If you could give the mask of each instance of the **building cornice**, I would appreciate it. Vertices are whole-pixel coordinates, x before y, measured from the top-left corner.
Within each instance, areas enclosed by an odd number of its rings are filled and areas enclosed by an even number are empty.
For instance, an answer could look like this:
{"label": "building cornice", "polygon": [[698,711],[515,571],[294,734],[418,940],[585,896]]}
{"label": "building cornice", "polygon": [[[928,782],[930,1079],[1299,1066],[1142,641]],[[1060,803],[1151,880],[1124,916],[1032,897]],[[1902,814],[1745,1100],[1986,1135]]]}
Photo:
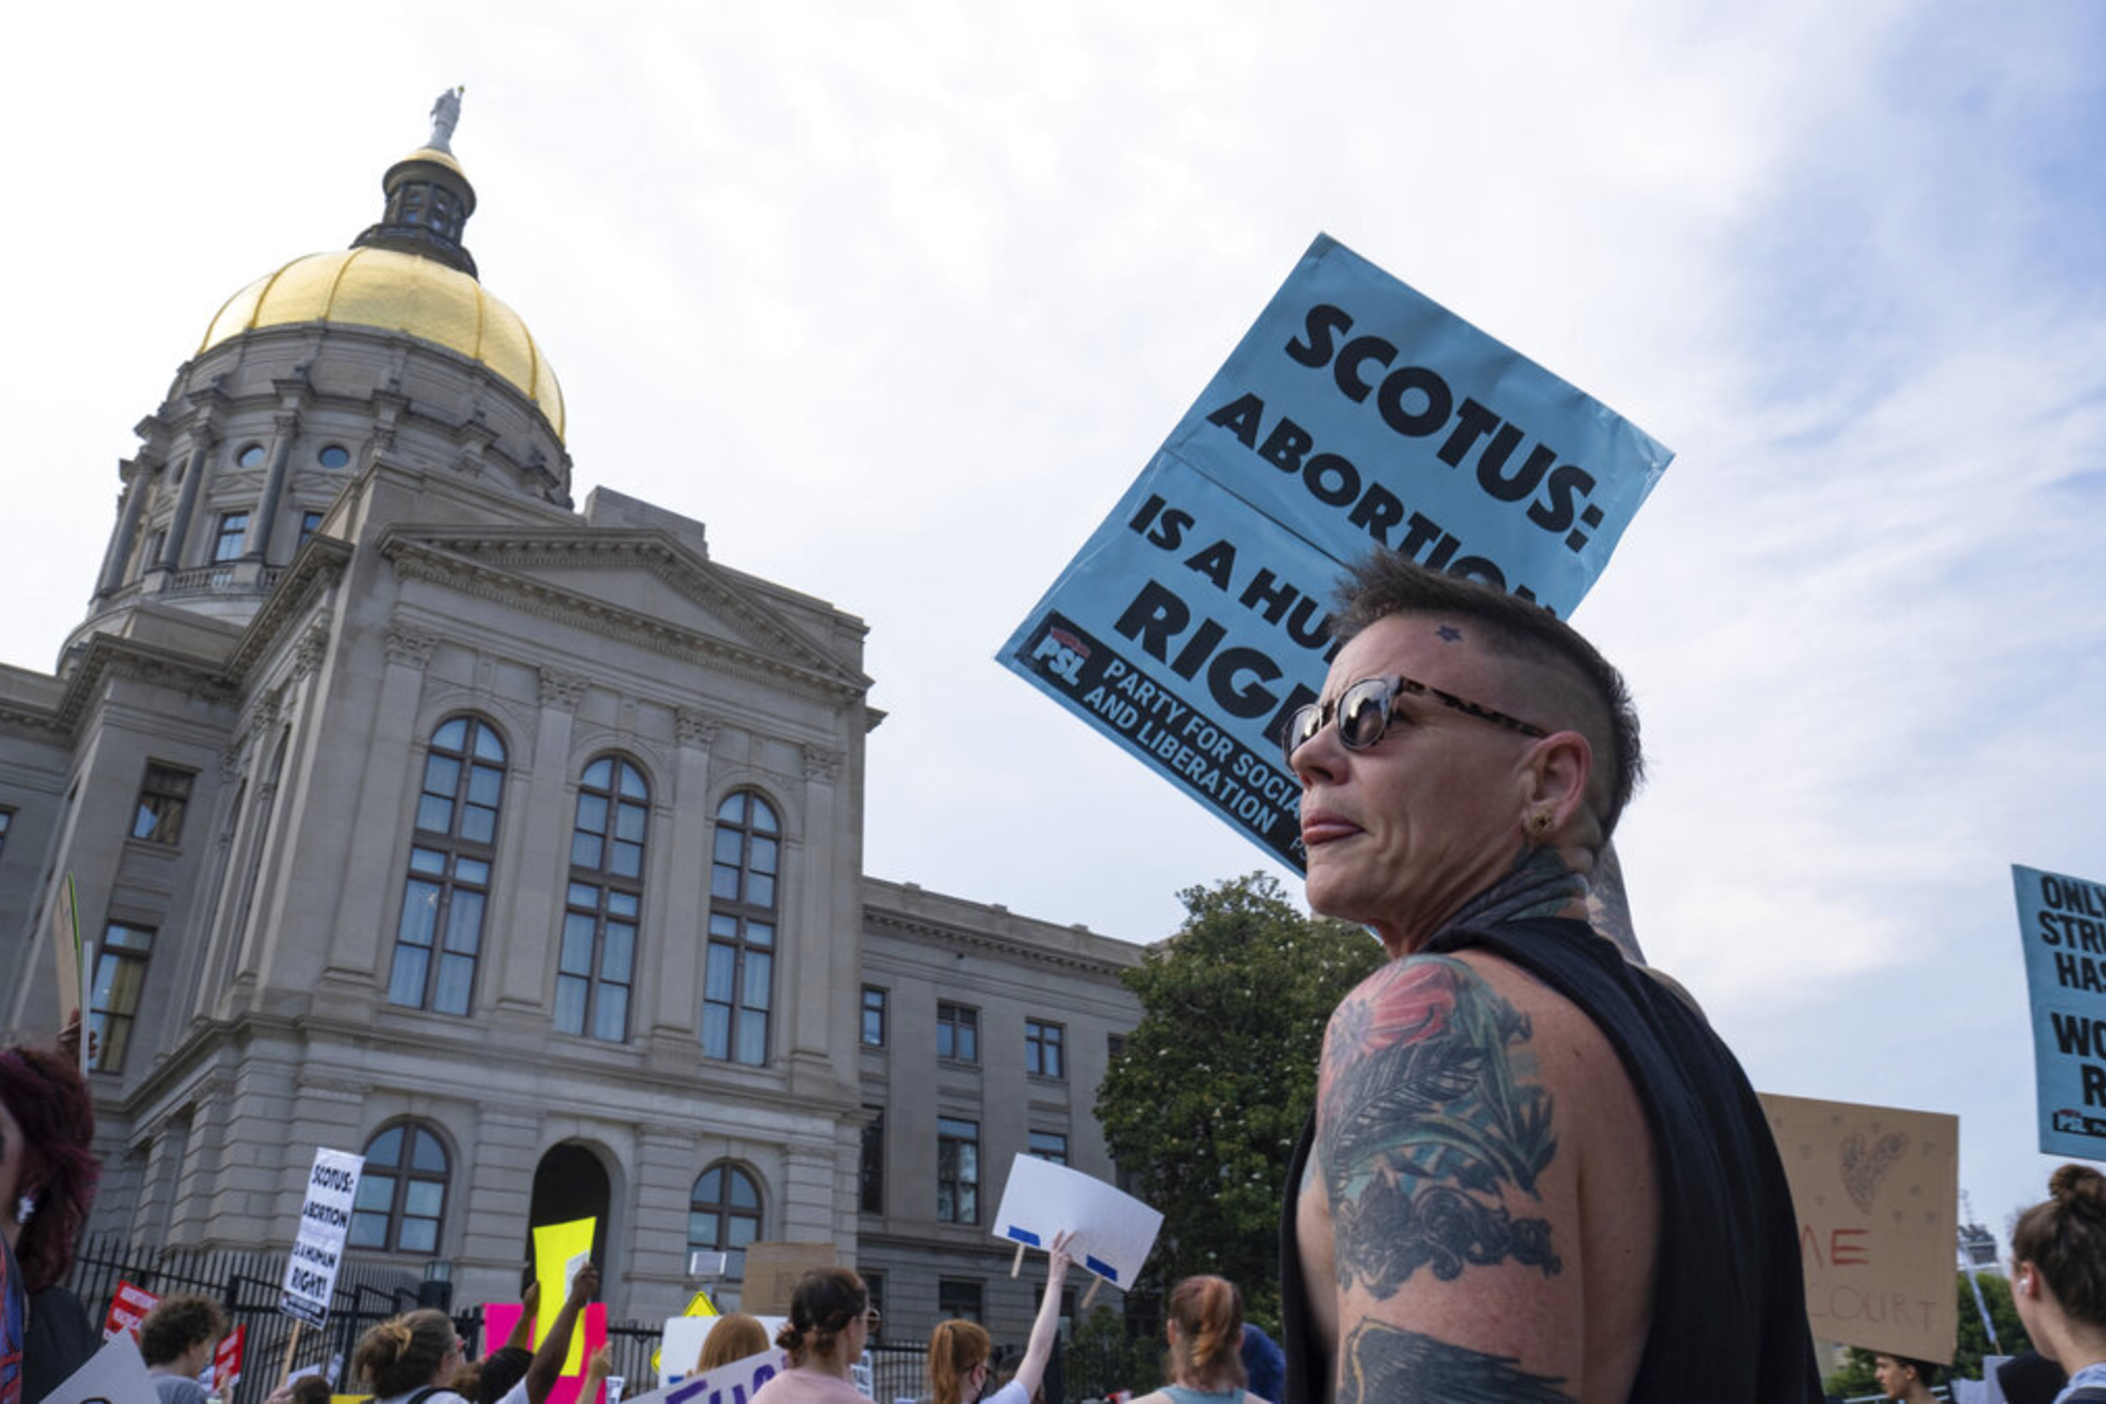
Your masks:
{"label": "building cornice", "polygon": [[[788,678],[847,700],[861,700],[872,683],[866,675],[842,666],[763,607],[722,581],[710,565],[669,542],[663,532],[643,530],[517,528],[500,532],[443,535],[425,528],[395,527],[383,534],[376,548],[399,577],[421,579],[660,652],[714,664],[756,680]],[[692,600],[722,610],[749,631],[752,642],[733,641],[684,628],[648,614],[557,586],[524,572],[538,566],[642,568]]]}
{"label": "building cornice", "polygon": [[[904,910],[879,906],[866,899],[863,905],[865,926],[944,948],[968,947],[992,952],[1007,958],[1085,972],[1115,980],[1126,970],[1141,965],[1143,950],[1116,942],[1122,958],[1056,949],[1025,937],[987,931]],[[1113,943],[1115,939],[1079,932],[1098,942]],[[1125,949],[1132,949],[1131,959],[1122,959]]]}

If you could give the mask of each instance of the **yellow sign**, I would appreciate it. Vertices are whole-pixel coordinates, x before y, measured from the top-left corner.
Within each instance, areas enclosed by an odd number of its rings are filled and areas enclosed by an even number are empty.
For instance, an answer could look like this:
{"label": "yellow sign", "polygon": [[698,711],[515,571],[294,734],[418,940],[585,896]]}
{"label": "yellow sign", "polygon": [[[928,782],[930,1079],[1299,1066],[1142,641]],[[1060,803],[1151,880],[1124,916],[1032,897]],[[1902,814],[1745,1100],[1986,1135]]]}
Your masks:
{"label": "yellow sign", "polygon": [[[537,1226],[533,1230],[539,1299],[534,1339],[544,1341],[568,1295],[568,1266],[575,1257],[590,1254],[596,1223],[593,1217],[561,1224]],[[583,1332],[574,1332],[560,1375],[570,1376],[581,1373],[583,1357]]]}

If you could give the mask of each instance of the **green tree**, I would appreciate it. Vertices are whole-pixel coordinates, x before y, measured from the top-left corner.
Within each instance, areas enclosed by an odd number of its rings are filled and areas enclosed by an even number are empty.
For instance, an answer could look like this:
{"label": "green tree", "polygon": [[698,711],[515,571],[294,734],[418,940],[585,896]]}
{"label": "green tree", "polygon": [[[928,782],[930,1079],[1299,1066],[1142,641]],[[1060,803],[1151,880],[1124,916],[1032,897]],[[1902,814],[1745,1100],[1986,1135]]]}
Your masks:
{"label": "green tree", "polygon": [[[1977,1275],[1984,1302],[1994,1323],[2000,1352],[1992,1349],[1965,1270],[1957,1272],[1958,1312],[1956,1353],[1952,1364],[1944,1373],[1944,1379],[1982,1379],[1982,1359],[1989,1354],[2015,1355],[2033,1348],[2013,1302],[2009,1283],[1999,1272],[1979,1271]],[[1848,1397],[1877,1391],[1873,1372],[1876,1351],[1851,1346],[1845,1364],[1824,1382],[1829,1393]]]}
{"label": "green tree", "polygon": [[1096,1107],[1113,1159],[1133,1179],[1136,1193],[1166,1216],[1148,1276],[1171,1282],[1196,1272],[1219,1273],[1242,1287],[1251,1319],[1278,1331],[1278,1225],[1288,1163],[1313,1103],[1318,1059],[1327,1018],[1343,996],[1386,959],[1378,942],[1357,926],[1302,915],[1273,878],[1257,873],[1180,893],[1188,914],[1182,930],[1149,951],[1142,966],[1125,975],[1144,1012],[1099,1089]]}

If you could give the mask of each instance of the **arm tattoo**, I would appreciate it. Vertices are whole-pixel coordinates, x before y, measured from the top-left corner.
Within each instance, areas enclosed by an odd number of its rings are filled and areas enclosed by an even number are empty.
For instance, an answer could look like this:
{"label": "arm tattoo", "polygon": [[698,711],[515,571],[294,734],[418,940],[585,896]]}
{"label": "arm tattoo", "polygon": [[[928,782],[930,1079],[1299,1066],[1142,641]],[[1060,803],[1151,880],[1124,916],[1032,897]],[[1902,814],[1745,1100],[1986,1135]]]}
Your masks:
{"label": "arm tattoo", "polygon": [[1533,1072],[1534,1059],[1518,1048],[1530,1040],[1531,1023],[1457,959],[1435,956],[1399,960],[1379,971],[1343,1001],[1329,1028],[1319,1093],[1318,1147],[1334,1220],[1336,1273],[1341,1291],[1359,1280],[1376,1299],[1387,1299],[1423,1265],[1444,1282],[1458,1278],[1466,1265],[1495,1265],[1508,1260],[1554,1275],[1562,1270],[1546,1218],[1514,1218],[1500,1202],[1508,1187],[1540,1198],[1535,1182],[1556,1154],[1550,1094],[1523,1076]]}
{"label": "arm tattoo", "polygon": [[1562,1378],[1530,1374],[1515,1367],[1514,1359],[1478,1352],[1377,1322],[1363,1321],[1347,1340],[1337,1395],[1338,1404],[1375,1404],[1379,1401],[1438,1400],[1445,1404],[1570,1404],[1575,1397],[1555,1387],[1564,1383]]}

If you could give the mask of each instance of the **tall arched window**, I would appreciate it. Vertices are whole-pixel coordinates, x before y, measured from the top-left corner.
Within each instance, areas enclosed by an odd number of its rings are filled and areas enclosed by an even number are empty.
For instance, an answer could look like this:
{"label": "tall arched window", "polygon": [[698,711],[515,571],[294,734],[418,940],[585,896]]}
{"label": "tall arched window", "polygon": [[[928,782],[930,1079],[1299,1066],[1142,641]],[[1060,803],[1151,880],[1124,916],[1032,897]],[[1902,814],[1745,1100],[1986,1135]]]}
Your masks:
{"label": "tall arched window", "polygon": [[780,825],[774,809],[756,792],[740,791],[728,797],[719,808],[715,833],[701,1042],[705,1056],[758,1066],[767,1063],[768,1052],[780,850]]}
{"label": "tall arched window", "polygon": [[577,800],[556,995],[555,1022],[560,1031],[621,1043],[627,1039],[642,895],[649,794],[642,772],[625,757],[607,756],[594,761],[583,773]]}
{"label": "tall arched window", "polygon": [[424,769],[388,991],[389,1003],[457,1015],[469,1013],[488,897],[507,753],[497,730],[479,717],[461,716],[446,721],[434,733]]}
{"label": "tall arched window", "polygon": [[709,1166],[696,1180],[691,1195],[688,1238],[689,1251],[712,1250],[727,1252],[726,1276],[743,1279],[744,1247],[760,1238],[762,1208],[759,1188],[753,1176],[732,1162],[720,1161]]}
{"label": "tall arched window", "polygon": [[348,1238],[350,1247],[424,1254],[438,1253],[449,1178],[448,1158],[441,1140],[430,1127],[415,1121],[403,1121],[384,1128],[367,1145]]}

